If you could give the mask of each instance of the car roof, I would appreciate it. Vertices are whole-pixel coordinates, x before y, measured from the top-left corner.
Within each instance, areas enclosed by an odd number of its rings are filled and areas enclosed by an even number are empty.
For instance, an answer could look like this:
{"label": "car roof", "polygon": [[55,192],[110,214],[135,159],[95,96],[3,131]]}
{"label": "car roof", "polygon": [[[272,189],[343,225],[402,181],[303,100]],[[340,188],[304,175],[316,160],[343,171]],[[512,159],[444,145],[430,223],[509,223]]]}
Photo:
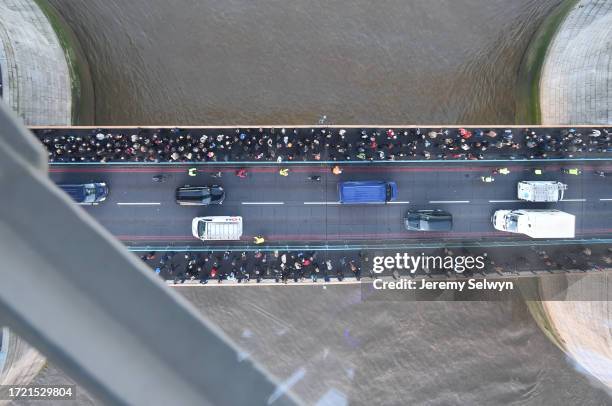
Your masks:
{"label": "car roof", "polygon": [[421,210],[409,210],[406,214],[406,222],[411,217],[418,219],[418,229],[425,231],[449,231],[452,227],[452,216],[450,213],[440,209],[423,209]]}
{"label": "car roof", "polygon": [[443,217],[431,217],[428,219],[421,219],[420,224],[421,222],[421,228],[425,230],[432,231],[446,231],[452,229],[452,217],[447,216]]}
{"label": "car roof", "polygon": [[177,188],[180,190],[195,190],[210,189],[210,186],[182,186]]}
{"label": "car roof", "polygon": [[419,210],[408,210],[406,214],[406,216],[411,215],[427,215],[432,217],[433,218],[441,218],[448,217],[452,218],[452,215],[448,212],[441,209],[423,209]]}
{"label": "car roof", "polygon": [[203,194],[210,194],[210,188],[206,187],[187,187],[185,188],[179,188],[178,193],[181,197],[202,197]]}
{"label": "car roof", "polygon": [[387,182],[381,181],[351,181],[347,182],[343,182],[339,184],[341,199],[342,202],[354,203],[365,202],[382,202],[386,201],[386,190]]}

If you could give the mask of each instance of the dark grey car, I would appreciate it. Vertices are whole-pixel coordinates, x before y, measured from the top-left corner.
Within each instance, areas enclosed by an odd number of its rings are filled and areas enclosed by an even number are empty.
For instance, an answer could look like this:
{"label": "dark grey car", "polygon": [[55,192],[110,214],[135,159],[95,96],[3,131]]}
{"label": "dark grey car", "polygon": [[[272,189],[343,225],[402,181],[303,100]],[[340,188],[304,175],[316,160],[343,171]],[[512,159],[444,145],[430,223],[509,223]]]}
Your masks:
{"label": "dark grey car", "polygon": [[452,215],[444,210],[436,209],[427,209],[423,210],[411,210],[407,212],[405,218],[404,217],[405,228],[410,231],[448,231],[452,230]]}
{"label": "dark grey car", "polygon": [[176,200],[179,205],[201,205],[222,204],[224,200],[225,196],[223,188],[217,185],[210,186],[185,186],[177,188],[176,193]]}

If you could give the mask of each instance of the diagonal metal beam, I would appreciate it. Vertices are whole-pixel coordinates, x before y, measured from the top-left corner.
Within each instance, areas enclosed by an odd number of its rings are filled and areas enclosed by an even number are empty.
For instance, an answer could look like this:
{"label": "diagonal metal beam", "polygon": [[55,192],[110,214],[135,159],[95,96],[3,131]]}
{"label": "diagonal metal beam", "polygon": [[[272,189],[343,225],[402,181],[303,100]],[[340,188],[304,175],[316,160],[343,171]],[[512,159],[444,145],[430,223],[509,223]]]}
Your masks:
{"label": "diagonal metal beam", "polygon": [[181,297],[167,287],[132,254],[58,189],[46,176],[45,155],[36,142],[0,103],[0,265],[0,318],[76,380],[106,404],[190,405],[259,404],[290,405],[298,402],[288,393],[278,393],[275,381],[243,353],[215,326],[200,315]]}

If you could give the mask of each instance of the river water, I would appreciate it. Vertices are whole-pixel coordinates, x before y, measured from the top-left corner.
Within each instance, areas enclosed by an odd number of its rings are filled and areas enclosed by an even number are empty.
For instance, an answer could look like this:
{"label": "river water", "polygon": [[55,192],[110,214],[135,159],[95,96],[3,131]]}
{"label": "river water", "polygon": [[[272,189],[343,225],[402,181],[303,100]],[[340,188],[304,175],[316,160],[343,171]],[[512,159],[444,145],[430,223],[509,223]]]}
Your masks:
{"label": "river water", "polygon": [[[610,405],[610,399],[606,391],[572,366],[570,361],[541,333],[523,302],[444,302],[362,301],[360,286],[341,285],[319,286],[231,287],[182,287],[176,289],[206,317],[213,321],[251,357],[288,385],[305,404],[335,406],[350,405],[576,405],[587,406]],[[45,370],[34,382],[38,384],[69,383],[59,370],[53,367]],[[93,404],[86,393],[80,389],[74,405]],[[228,390],[240,383],[228,375]],[[182,343],[169,343],[168,350]]]}
{"label": "river water", "polygon": [[[407,124],[514,123],[516,76],[524,50],[540,21],[561,0],[400,0],[337,2],[313,0],[252,1],[244,0],[51,0],[78,35],[91,67],[95,91],[96,123],[112,125],[145,124],[221,125],[250,124],[315,124],[323,114],[329,124],[388,123]],[[338,285],[327,289],[306,287],[230,289],[180,289],[186,298],[281,379],[300,377],[293,390],[310,405],[324,398],[340,406],[345,399],[352,404],[513,404],[602,405],[610,400],[605,391],[589,382],[541,332],[522,303],[361,303],[358,289]],[[58,371],[51,369],[41,375],[41,382],[57,380]]]}
{"label": "river water", "polygon": [[272,1],[230,0],[49,0],[62,14],[77,34],[91,67],[95,89],[96,124],[200,124],[204,125],[267,124],[315,124],[323,114],[330,124],[390,123],[405,124],[514,123],[516,76],[523,52],[539,22],[562,0],[386,0],[382,3],[369,0],[356,0],[349,3],[317,0],[278,0]]}

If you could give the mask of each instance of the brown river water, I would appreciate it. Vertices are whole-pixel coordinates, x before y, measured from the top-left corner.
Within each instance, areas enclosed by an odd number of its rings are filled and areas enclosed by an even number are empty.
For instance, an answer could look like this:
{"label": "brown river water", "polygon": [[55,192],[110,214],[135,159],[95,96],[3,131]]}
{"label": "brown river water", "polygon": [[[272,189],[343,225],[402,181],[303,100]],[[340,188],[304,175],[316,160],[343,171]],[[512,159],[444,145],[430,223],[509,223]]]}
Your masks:
{"label": "brown river water", "polygon": [[294,0],[270,1],[230,0],[47,0],[61,12],[79,38],[91,68],[95,90],[95,115],[97,124],[203,124],[207,125],[264,124],[314,124],[325,114],[329,124],[393,123],[402,124],[513,123],[516,101],[514,96],[517,72],[526,46],[541,21],[561,0],[386,0],[382,3],[369,0],[341,2]]}
{"label": "brown river water", "polygon": [[[296,0],[271,1],[223,0],[49,0],[62,14],[79,37],[91,67],[95,90],[96,124],[146,124],[315,124],[323,114],[329,124],[389,123],[408,124],[479,122],[501,124],[514,122],[516,74],[529,39],[540,22],[560,0],[441,0],[332,2]],[[449,303],[361,302],[359,290],[349,286],[220,289],[181,288],[180,292],[204,314],[221,325],[225,332],[281,380],[298,377],[294,390],[307,404],[322,404],[390,405],[511,404],[522,405],[606,405],[611,401],[607,393],[577,369],[541,332],[523,303],[479,302]],[[51,366],[37,378],[41,382],[63,381],[62,374]],[[83,393],[78,403],[90,403]]]}

